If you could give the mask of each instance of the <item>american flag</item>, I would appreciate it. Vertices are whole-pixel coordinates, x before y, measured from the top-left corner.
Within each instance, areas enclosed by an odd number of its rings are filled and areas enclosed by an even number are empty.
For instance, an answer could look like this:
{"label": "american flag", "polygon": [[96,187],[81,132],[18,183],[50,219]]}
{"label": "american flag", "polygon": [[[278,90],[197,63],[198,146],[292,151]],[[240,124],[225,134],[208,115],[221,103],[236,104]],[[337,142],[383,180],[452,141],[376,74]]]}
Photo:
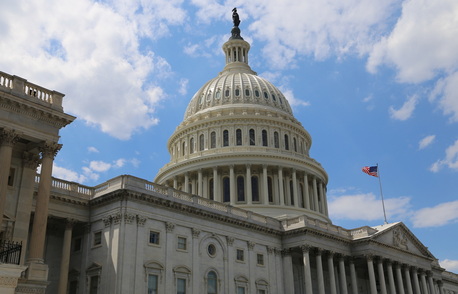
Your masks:
{"label": "american flag", "polygon": [[366,166],[362,168],[362,171],[367,174],[371,176],[378,177],[378,167],[376,166]]}

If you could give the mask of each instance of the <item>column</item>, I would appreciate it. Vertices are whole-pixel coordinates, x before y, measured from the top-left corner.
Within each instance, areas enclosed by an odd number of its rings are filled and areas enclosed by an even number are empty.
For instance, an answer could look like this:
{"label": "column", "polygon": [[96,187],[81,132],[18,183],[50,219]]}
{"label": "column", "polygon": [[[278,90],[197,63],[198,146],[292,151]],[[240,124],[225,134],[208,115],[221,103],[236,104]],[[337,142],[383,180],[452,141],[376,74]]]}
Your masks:
{"label": "column", "polygon": [[428,271],[427,274],[428,277],[429,291],[430,294],[436,294],[435,289],[433,278],[432,272]]}
{"label": "column", "polygon": [[352,294],[358,294],[358,290],[357,279],[356,271],[353,258],[350,258],[349,263],[350,268],[351,282]]}
{"label": "column", "polygon": [[316,251],[316,256],[317,272],[317,276],[318,284],[319,294],[325,294],[324,278],[323,274],[322,259],[322,249],[318,248]]}
{"label": "column", "polygon": [[348,293],[347,286],[346,276],[345,269],[344,257],[345,256],[341,255],[339,257],[339,266],[340,282],[341,294],[346,294]]}
{"label": "column", "polygon": [[293,193],[294,205],[295,207],[299,207],[298,194],[297,183],[297,179],[296,170],[294,169],[293,168],[292,173],[293,189]]}
{"label": "column", "polygon": [[281,167],[279,167],[278,170],[278,174],[279,192],[279,196],[280,200],[279,202],[281,206],[284,206],[285,204],[284,190],[283,183],[283,172]]}
{"label": "column", "polygon": [[306,209],[310,209],[310,197],[309,192],[308,177],[306,173],[304,173],[304,196],[305,194],[304,204]]}
{"label": "column", "polygon": [[324,191],[323,187],[323,183],[321,181],[318,186],[319,188],[321,199],[321,212],[324,214],[326,214],[325,201]]}
{"label": "column", "polygon": [[17,133],[13,130],[4,129],[0,131],[0,139],[1,143],[0,148],[0,201],[0,228],[3,221],[4,212],[6,205],[7,197],[8,179],[10,171],[12,157],[13,145],[17,142],[19,138]]}
{"label": "column", "polygon": [[263,202],[265,205],[269,205],[269,197],[268,184],[267,169],[267,165],[264,165],[262,166],[263,170],[263,193],[264,197]]}
{"label": "column", "polygon": [[202,173],[202,169],[199,169],[198,172],[197,189],[198,187],[197,195],[203,197],[203,188]]}
{"label": "column", "polygon": [[439,290],[439,294],[444,294],[443,284],[442,280],[438,280],[440,281],[437,281]]}
{"label": "column", "polygon": [[387,294],[386,283],[384,273],[383,264],[383,260],[382,258],[378,258],[377,263],[379,279],[380,287],[380,293],[383,294]]}
{"label": "column", "polygon": [[283,263],[283,267],[284,287],[284,292],[285,294],[294,293],[294,280],[292,264],[292,260],[291,253],[290,249],[286,249],[282,251]]}
{"label": "column", "polygon": [[68,275],[69,269],[69,263],[70,259],[71,247],[72,231],[74,223],[72,220],[67,220],[66,226],[64,234],[62,250],[62,256],[60,266],[60,275],[58,287],[58,294],[66,294],[67,292]]}
{"label": "column", "polygon": [[396,294],[396,291],[394,279],[392,266],[392,262],[389,260],[387,260],[387,271],[389,284],[390,294]]}
{"label": "column", "polygon": [[313,177],[312,183],[313,185],[313,189],[314,205],[313,210],[319,212],[319,204],[318,197],[317,184],[316,177]]}
{"label": "column", "polygon": [[326,187],[324,183],[322,183],[323,188],[322,186],[323,192],[322,199],[324,207],[324,209],[323,213],[327,216],[329,216],[328,207],[327,198]]}
{"label": "column", "polygon": [[246,200],[248,205],[251,205],[252,203],[252,191],[251,172],[251,166],[252,165],[248,164],[246,166]]}
{"label": "column", "polygon": [[403,270],[404,268],[404,276],[406,280],[406,286],[407,294],[413,294],[412,284],[411,282],[409,266],[408,265],[404,265]]}
{"label": "column", "polygon": [[190,193],[189,188],[189,175],[186,171],[185,176],[184,187],[183,191],[189,193]]}
{"label": "column", "polygon": [[219,183],[218,178],[218,174],[217,167],[213,167],[213,194],[214,200],[222,202],[222,200],[220,194],[222,193],[217,193],[218,189],[218,187],[217,189]]}
{"label": "column", "polygon": [[337,292],[336,287],[336,283],[334,269],[334,264],[333,260],[334,252],[330,251],[328,254],[327,258],[328,268],[330,283],[331,294],[336,294]]}
{"label": "column", "polygon": [[395,266],[396,276],[398,288],[398,293],[401,294],[405,294],[404,288],[402,275],[401,270],[401,265],[398,263],[396,263]]}
{"label": "column", "polygon": [[377,290],[376,283],[375,274],[373,264],[373,257],[372,255],[368,255],[366,256],[367,262],[368,270],[370,286],[370,290],[371,294],[377,294]]}
{"label": "column", "polygon": [[421,294],[420,293],[420,286],[418,278],[418,271],[417,267],[412,267],[413,280],[413,284],[415,293]]}
{"label": "column", "polygon": [[173,188],[176,189],[177,189],[178,185],[177,178],[176,175],[173,179]]}
{"label": "column", "polygon": [[426,280],[426,274],[424,270],[423,269],[420,273],[421,284],[423,289],[423,293],[425,294],[429,294],[428,287]]}
{"label": "column", "polygon": [[303,254],[304,272],[305,294],[313,294],[312,282],[311,273],[310,257],[309,255],[310,247],[306,245],[301,246],[301,247]]}
{"label": "column", "polygon": [[230,204],[233,205],[234,205],[236,201],[235,186],[235,180],[234,169],[234,165],[230,165]]}

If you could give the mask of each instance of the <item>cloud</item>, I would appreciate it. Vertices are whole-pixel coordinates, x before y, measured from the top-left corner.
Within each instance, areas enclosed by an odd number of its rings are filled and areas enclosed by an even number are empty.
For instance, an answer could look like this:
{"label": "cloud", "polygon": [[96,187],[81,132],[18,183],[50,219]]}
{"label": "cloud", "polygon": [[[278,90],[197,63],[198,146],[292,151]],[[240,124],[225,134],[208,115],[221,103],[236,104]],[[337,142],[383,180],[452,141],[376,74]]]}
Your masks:
{"label": "cloud", "polygon": [[442,203],[433,207],[424,208],[419,210],[415,212],[411,219],[414,226],[415,227],[423,228],[428,227],[436,227],[454,223],[458,221],[458,201],[453,201],[451,202]]}
{"label": "cloud", "polygon": [[69,1],[47,0],[31,1],[19,0],[17,1],[1,1],[0,6],[1,32],[0,51],[9,53],[0,55],[0,66],[3,70],[23,77],[36,84],[65,93],[64,104],[65,110],[116,138],[129,139],[134,133],[159,123],[154,114],[156,106],[165,96],[160,87],[148,81],[151,76],[164,76],[170,69],[168,63],[153,52],[144,50],[140,46],[140,38],[157,38],[167,33],[168,26],[183,23],[186,14],[180,7],[182,1],[153,1],[155,2],[111,1],[106,3],[83,0],[72,3],[69,10]]}
{"label": "cloud", "polygon": [[[373,193],[364,193],[359,194],[336,196],[329,196],[329,211],[332,218],[338,219],[361,220],[367,221],[380,220],[384,219],[382,203]],[[410,213],[410,197],[399,197],[397,198],[389,198],[385,199],[385,207],[388,219],[395,218],[402,218]],[[359,213],[355,213],[356,210]]]}
{"label": "cloud", "polygon": [[458,260],[454,260],[444,259],[446,260],[442,260],[438,263],[440,263],[441,267],[445,268],[447,271],[456,272],[458,272]]}
{"label": "cloud", "polygon": [[431,165],[430,170],[430,171],[434,172],[438,172],[443,166],[447,166],[449,168],[453,170],[458,170],[458,140],[456,140],[453,145],[449,146],[446,150],[445,153],[445,157],[446,158],[437,160],[436,162]]}
{"label": "cloud", "polygon": [[414,111],[419,99],[419,95],[411,95],[405,102],[402,107],[396,110],[392,105],[389,109],[391,119],[399,120],[403,121],[408,119],[412,116],[413,112]]}
{"label": "cloud", "polygon": [[92,146],[88,147],[88,152],[93,153],[99,153],[99,150],[96,148]]}
{"label": "cloud", "polygon": [[439,107],[445,115],[450,115],[452,122],[458,122],[458,71],[455,72],[442,79],[439,79],[434,88],[431,92],[430,101],[438,101]]}
{"label": "cloud", "polygon": [[434,141],[436,137],[435,135],[431,135],[424,137],[419,143],[419,148],[420,150],[424,149],[434,142]]}
{"label": "cloud", "polygon": [[181,80],[180,78],[179,84],[179,88],[178,92],[182,95],[183,95],[183,96],[187,94],[188,86],[189,80],[184,78],[182,78]]}
{"label": "cloud", "polygon": [[87,177],[86,176],[82,174],[78,174],[77,172],[61,167],[55,164],[53,166],[53,177],[55,177],[66,181],[75,182],[81,183],[86,181]]}

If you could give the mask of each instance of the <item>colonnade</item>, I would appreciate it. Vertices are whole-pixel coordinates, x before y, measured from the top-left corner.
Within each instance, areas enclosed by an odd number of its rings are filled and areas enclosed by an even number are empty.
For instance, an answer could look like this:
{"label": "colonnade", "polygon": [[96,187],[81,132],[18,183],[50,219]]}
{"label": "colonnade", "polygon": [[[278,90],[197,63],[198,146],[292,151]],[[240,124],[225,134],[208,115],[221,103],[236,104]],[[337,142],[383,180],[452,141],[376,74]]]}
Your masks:
{"label": "colonnade", "polygon": [[[241,203],[249,205],[254,204],[290,206],[312,210],[328,216],[328,209],[326,193],[326,185],[322,179],[303,170],[299,170],[277,166],[244,164],[246,165],[232,165],[221,167],[214,167],[185,173],[173,178],[173,184],[169,183],[174,188],[220,202],[228,202],[232,205],[241,204]],[[239,194],[242,193],[243,197]]]}
{"label": "colonnade", "polygon": [[[303,266],[302,277],[295,277],[292,262],[292,252],[297,252],[299,248],[293,248],[283,251],[284,277],[291,280],[293,286],[293,279],[301,279],[304,283],[300,289],[285,289],[288,293],[323,294],[327,293],[336,294],[355,294],[359,293],[382,294],[443,294],[442,281],[434,278],[431,270],[419,268],[399,261],[395,261],[371,254],[353,257],[305,245],[300,247],[301,257]],[[323,264],[327,265],[325,271]]]}

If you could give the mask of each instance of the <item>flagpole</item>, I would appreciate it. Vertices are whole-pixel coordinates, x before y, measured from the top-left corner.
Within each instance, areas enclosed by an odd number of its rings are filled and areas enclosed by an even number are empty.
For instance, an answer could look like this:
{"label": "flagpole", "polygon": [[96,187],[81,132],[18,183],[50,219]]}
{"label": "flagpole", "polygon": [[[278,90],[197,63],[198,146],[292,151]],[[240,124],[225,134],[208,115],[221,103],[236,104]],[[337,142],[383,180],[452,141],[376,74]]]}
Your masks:
{"label": "flagpole", "polygon": [[377,165],[377,173],[379,181],[380,191],[382,203],[383,208],[384,218],[385,224],[388,224],[387,220],[385,207],[383,194],[382,189],[381,179],[379,165],[378,167],[378,162]]}

